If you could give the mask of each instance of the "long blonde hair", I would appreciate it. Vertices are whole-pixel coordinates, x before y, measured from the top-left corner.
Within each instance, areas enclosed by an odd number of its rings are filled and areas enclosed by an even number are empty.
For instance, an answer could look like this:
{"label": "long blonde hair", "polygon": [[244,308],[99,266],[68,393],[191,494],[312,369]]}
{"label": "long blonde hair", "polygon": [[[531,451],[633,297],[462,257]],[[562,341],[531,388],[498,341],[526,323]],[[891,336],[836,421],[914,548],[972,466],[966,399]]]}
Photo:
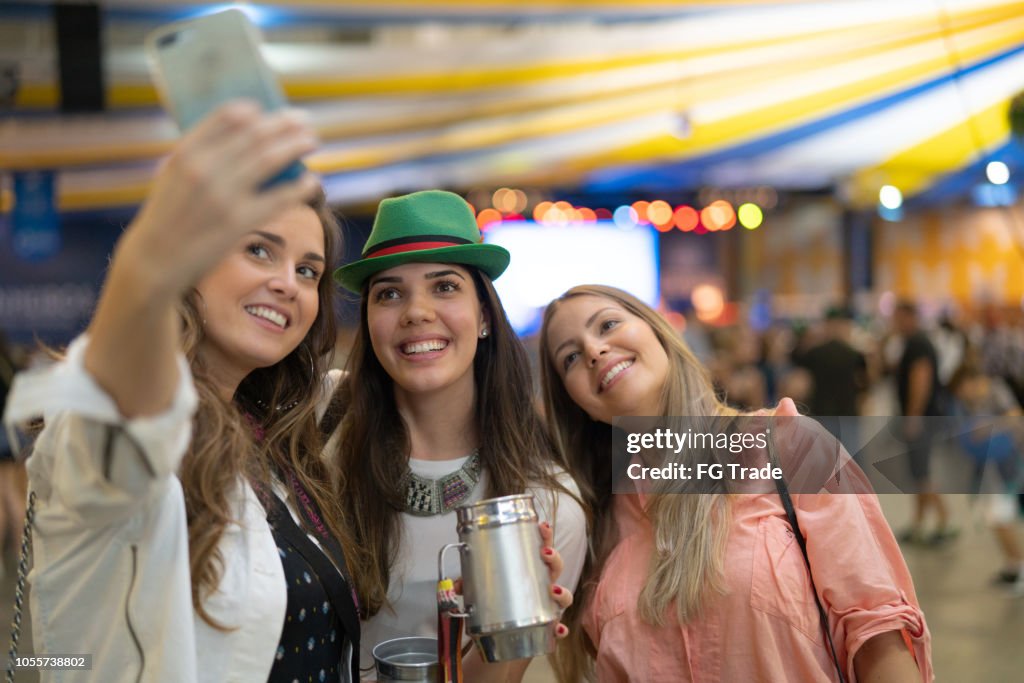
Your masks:
{"label": "long blonde hair", "polygon": [[[557,653],[555,668],[561,682],[593,678],[592,662],[586,655],[594,650],[581,631],[580,622],[597,585],[604,562],[617,541],[611,507],[612,426],[594,421],[570,398],[549,351],[549,331],[552,320],[563,302],[581,296],[597,296],[614,302],[649,325],[669,357],[669,367],[660,402],[662,416],[693,416],[693,421],[711,420],[736,413],[718,400],[706,370],[664,318],[635,297],[619,289],[597,285],[574,286],[546,308],[540,335],[540,372],[548,428],[569,464],[587,502],[591,545],[575,603],[564,619],[569,621],[572,640]],[[698,616],[709,594],[724,592],[724,557],[729,525],[729,502],[723,491],[700,495],[651,495],[646,510],[654,531],[655,548],[638,604],[640,617],[654,626],[663,624],[669,605],[675,603],[675,614],[681,624]]]}

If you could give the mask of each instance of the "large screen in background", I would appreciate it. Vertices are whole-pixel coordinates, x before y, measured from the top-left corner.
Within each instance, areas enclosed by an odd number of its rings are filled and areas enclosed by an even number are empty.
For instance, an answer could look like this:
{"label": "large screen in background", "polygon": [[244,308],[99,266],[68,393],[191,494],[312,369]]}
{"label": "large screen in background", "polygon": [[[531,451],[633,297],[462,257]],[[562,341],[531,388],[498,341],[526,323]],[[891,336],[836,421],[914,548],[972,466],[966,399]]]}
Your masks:
{"label": "large screen in background", "polygon": [[658,254],[657,234],[652,227],[621,228],[610,221],[562,226],[540,225],[531,221],[516,221],[491,225],[484,233],[485,242],[501,245],[511,253],[511,263],[505,273],[494,283],[510,320],[519,335],[527,335],[538,331],[544,307],[552,300],[573,286],[584,284],[600,284],[614,286],[628,291],[650,305],[657,306],[659,293]]}

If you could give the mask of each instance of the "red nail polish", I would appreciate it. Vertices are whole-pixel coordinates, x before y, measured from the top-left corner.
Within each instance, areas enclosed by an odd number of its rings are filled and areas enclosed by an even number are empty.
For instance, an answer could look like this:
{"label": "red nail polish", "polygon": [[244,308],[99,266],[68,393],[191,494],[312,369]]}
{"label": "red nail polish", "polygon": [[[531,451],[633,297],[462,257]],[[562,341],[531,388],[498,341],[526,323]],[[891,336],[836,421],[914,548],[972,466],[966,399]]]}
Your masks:
{"label": "red nail polish", "polygon": [[561,624],[559,624],[557,628],[557,631],[559,635],[565,635],[568,631],[567,627]]}
{"label": "red nail polish", "polygon": [[553,593],[557,595],[561,595],[563,591],[561,587],[557,585],[553,587]]}
{"label": "red nail polish", "polygon": [[552,548],[548,547],[547,547],[543,549],[543,553],[548,556],[552,556],[554,552]]}

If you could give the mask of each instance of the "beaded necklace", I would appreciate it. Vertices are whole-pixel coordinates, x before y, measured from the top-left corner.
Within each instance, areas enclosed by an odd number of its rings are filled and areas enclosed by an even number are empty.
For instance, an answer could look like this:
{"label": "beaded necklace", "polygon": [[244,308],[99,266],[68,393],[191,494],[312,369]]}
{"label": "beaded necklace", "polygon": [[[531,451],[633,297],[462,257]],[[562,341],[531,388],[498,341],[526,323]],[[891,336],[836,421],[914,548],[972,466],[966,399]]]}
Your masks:
{"label": "beaded necklace", "polygon": [[447,513],[465,500],[472,492],[480,478],[481,468],[479,449],[475,449],[462,466],[456,471],[435,480],[425,478],[407,470],[403,478],[403,483],[406,489],[406,511],[416,516],[432,516]]}

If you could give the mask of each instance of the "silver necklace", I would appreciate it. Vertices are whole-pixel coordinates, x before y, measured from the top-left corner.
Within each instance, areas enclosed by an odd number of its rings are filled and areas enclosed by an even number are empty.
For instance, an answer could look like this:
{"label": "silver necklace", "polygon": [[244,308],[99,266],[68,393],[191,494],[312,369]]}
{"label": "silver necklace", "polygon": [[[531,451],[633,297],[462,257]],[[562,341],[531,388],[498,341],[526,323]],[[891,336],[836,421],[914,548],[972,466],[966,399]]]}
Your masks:
{"label": "silver necklace", "polygon": [[407,470],[402,482],[406,489],[406,511],[416,516],[430,516],[443,514],[453,509],[465,500],[472,492],[480,478],[481,466],[479,455],[479,449],[475,449],[460,468],[454,472],[435,480],[428,479]]}

